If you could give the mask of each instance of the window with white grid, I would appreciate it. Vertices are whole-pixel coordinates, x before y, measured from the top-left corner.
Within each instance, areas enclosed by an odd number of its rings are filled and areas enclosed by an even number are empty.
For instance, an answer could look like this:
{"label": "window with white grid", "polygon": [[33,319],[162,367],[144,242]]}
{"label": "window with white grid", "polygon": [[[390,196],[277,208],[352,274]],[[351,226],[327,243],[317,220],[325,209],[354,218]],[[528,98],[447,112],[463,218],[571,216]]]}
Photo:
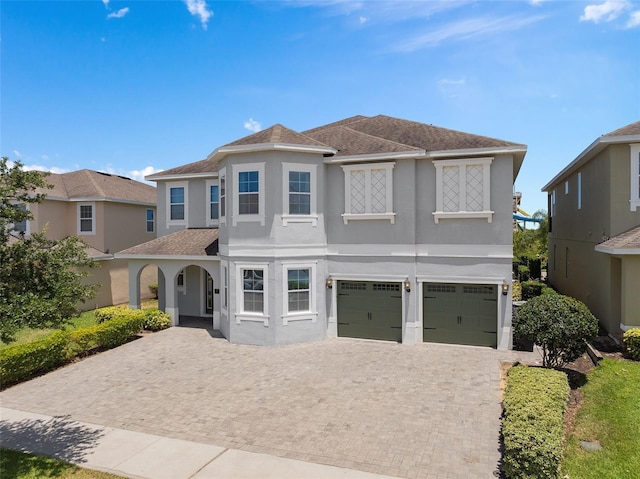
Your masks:
{"label": "window with white grid", "polygon": [[376,163],[370,164],[342,165],[345,176],[345,212],[342,216],[345,224],[354,220],[387,220],[394,224],[396,215],[393,211],[393,169],[396,163]]}

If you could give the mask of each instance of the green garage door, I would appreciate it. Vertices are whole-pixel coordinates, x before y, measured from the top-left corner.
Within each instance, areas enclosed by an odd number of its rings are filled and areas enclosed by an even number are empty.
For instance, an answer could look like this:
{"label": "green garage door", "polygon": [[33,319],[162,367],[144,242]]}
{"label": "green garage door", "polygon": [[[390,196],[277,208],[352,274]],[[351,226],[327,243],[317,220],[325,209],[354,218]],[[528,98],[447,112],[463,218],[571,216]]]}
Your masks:
{"label": "green garage door", "polygon": [[338,303],[337,307],[338,323],[338,336],[371,339],[396,341],[401,342],[402,338],[402,298],[401,283],[343,281],[338,281]]}
{"label": "green garage door", "polygon": [[473,345],[497,347],[497,285],[457,284],[425,283],[423,289],[424,294],[423,305],[423,341],[432,342]]}

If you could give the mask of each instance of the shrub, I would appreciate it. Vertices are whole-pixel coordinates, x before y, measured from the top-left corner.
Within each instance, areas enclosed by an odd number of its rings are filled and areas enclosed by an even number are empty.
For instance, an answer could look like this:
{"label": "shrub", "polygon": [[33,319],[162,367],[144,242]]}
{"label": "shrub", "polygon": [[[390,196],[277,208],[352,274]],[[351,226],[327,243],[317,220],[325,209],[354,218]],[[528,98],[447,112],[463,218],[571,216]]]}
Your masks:
{"label": "shrub", "polygon": [[519,282],[523,282],[529,280],[531,276],[530,271],[528,266],[523,264],[519,264],[518,266],[518,270],[517,274]]}
{"label": "shrub", "polygon": [[98,324],[108,321],[119,315],[121,315],[123,310],[126,310],[126,308],[119,306],[109,306],[111,307],[106,307],[95,310],[95,317]]}
{"label": "shrub", "polygon": [[104,323],[95,326],[95,332],[97,345],[107,348],[112,348],[120,345],[124,343],[131,337],[137,334],[141,331],[145,318],[143,310],[121,310],[123,313]]}
{"label": "shrub", "polygon": [[149,309],[145,309],[144,312],[145,317],[143,325],[143,328],[150,331],[157,331],[165,329],[171,327],[171,320],[170,316],[166,313],[154,308]]}
{"label": "shrub", "polygon": [[623,336],[623,341],[627,355],[632,359],[636,361],[640,361],[640,328],[633,328],[626,331]]}
{"label": "shrub", "polygon": [[149,284],[149,289],[154,296],[154,299],[158,299],[158,283],[156,282],[154,283]]}
{"label": "shrub", "polygon": [[556,368],[575,360],[586,351],[587,343],[597,335],[598,329],[598,321],[583,303],[573,298],[557,294],[548,294],[533,298],[517,309],[513,322],[514,336],[531,341],[542,348],[544,367]]}
{"label": "shrub", "polygon": [[522,299],[522,290],[521,283],[518,281],[513,281],[512,284],[512,300],[515,301],[521,301]]}
{"label": "shrub", "polygon": [[4,386],[28,379],[40,373],[49,371],[65,363],[71,358],[69,354],[69,345],[70,337],[67,331],[57,331],[43,338],[37,339],[27,343],[13,345],[0,350],[0,378]]}
{"label": "shrub", "polygon": [[523,366],[512,367],[509,372],[503,405],[504,409],[502,433],[504,444],[503,469],[508,479],[517,479],[557,478],[563,450],[564,415],[569,393],[569,387],[566,375],[562,372]]}

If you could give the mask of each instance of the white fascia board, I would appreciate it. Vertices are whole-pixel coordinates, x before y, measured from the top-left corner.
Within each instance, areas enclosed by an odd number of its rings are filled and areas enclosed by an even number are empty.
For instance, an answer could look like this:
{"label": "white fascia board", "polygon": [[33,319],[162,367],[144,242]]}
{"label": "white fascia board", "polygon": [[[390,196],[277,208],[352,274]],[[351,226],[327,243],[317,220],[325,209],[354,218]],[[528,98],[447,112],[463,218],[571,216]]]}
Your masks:
{"label": "white fascia board", "polygon": [[177,174],[172,174],[168,175],[156,174],[145,176],[145,180],[150,181],[155,181],[180,180],[200,178],[214,178],[218,177],[218,172],[216,171],[214,172],[191,173]]}
{"label": "white fascia board", "polygon": [[206,158],[211,161],[218,162],[226,156],[231,154],[248,153],[270,151],[286,151],[306,153],[335,154],[337,150],[328,146],[302,145],[283,143],[258,143],[260,144],[241,145],[218,148]]}
{"label": "white fascia board", "polygon": [[45,200],[61,201],[76,202],[109,202],[127,204],[149,206],[156,206],[156,202],[147,202],[131,200],[127,200],[115,198],[105,197],[75,197],[73,198],[53,197],[46,196]]}
{"label": "white fascia board", "polygon": [[604,137],[599,137],[584,150],[570,163],[555,176],[546,185],[542,187],[541,192],[550,191],[550,189],[558,183],[564,180],[564,178],[589,161],[597,154],[608,146],[613,144],[624,143],[636,143],[640,142],[640,135],[624,135],[626,136]]}
{"label": "white fascia board", "polygon": [[325,164],[338,164],[347,163],[381,161],[386,161],[400,159],[424,158],[426,154],[425,150],[415,150],[412,151],[384,153],[380,153],[357,155],[346,156],[328,159],[323,160]]}
{"label": "white fascia board", "polygon": [[384,274],[374,274],[340,273],[334,273],[329,271],[328,275],[330,276],[332,280],[351,281],[368,281],[391,282],[404,282],[407,278],[407,274],[396,274],[392,275]]}
{"label": "white fascia board", "polygon": [[115,256],[116,259],[147,260],[151,261],[158,260],[175,260],[198,261],[220,261],[220,257],[216,256],[188,255],[169,255],[137,254],[124,254],[116,253]]}
{"label": "white fascia board", "polygon": [[458,276],[436,275],[438,276],[430,275],[422,275],[418,274],[415,279],[419,282],[430,283],[446,283],[469,284],[503,284],[506,279],[509,283],[512,278],[505,279],[504,277],[492,276]]}
{"label": "white fascia board", "polygon": [[515,154],[520,153],[524,155],[527,151],[527,146],[512,146],[510,147],[495,147],[497,148],[490,147],[484,148],[462,149],[431,151],[426,152],[426,157],[432,159],[476,156],[480,154],[493,156],[501,154]]}
{"label": "white fascia board", "polygon": [[594,247],[595,251],[611,255],[617,255],[615,256],[624,255],[640,255],[640,248],[613,248],[605,247],[601,245],[597,245]]}
{"label": "white fascia board", "polygon": [[228,244],[219,244],[219,255],[224,257],[243,258],[296,258],[326,256],[326,244],[306,245],[284,245],[276,246],[272,245],[250,244],[246,244],[229,246]]}
{"label": "white fascia board", "polygon": [[337,244],[332,244],[327,246],[327,256],[372,257],[378,256],[387,257],[411,257],[466,258],[513,259],[512,245],[488,245],[466,244],[453,245],[449,244]]}

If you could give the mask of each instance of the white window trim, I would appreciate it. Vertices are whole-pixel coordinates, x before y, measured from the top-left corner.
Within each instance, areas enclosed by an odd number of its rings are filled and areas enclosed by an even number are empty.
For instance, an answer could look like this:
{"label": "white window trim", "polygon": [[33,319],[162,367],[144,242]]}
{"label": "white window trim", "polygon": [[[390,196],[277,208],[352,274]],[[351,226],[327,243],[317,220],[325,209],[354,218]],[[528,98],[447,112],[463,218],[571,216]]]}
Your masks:
{"label": "white window trim", "polygon": [[221,306],[221,311],[227,315],[228,311],[228,307],[229,295],[228,297],[229,290],[228,286],[229,284],[228,267],[228,263],[224,262],[222,264],[221,273],[222,277],[221,278],[222,292],[220,304]]}
{"label": "white window trim", "polygon": [[[219,224],[226,224],[226,219],[229,207],[228,202],[228,184],[226,172],[226,168],[222,168],[219,173]],[[225,209],[223,215],[222,206],[222,200],[223,196],[225,200]],[[223,181],[225,185],[224,196],[222,190],[222,185]]]}
{"label": "white window trim", "polygon": [[640,178],[640,144],[631,144],[630,147],[631,152],[630,157],[630,211],[637,211],[640,206],[640,188],[639,184]]}
{"label": "white window trim", "polygon": [[[156,231],[156,210],[153,208],[146,208],[145,211],[145,232],[148,233],[155,233]],[[153,222],[153,227],[152,231],[149,231],[147,227],[149,222],[147,215],[148,211],[153,211],[153,217],[152,224]]]}
{"label": "white window trim", "polygon": [[556,216],[556,193],[554,188],[551,192],[551,209],[550,216],[552,217]]}
{"label": "white window trim", "polygon": [[[490,168],[493,158],[477,158],[471,159],[435,160],[433,162],[436,171],[436,211],[432,213],[436,224],[441,219],[453,219],[486,218],[488,223],[492,223],[492,219],[494,212],[490,208]],[[483,165],[483,211],[466,211],[466,166]],[[443,166],[457,166],[459,169],[459,186],[460,190],[459,195],[461,199],[460,210],[456,212],[447,212],[443,211]],[[461,204],[463,200],[465,204]]]}
{"label": "white window trim", "polygon": [[[77,229],[78,235],[96,235],[96,209],[95,202],[85,202],[83,203],[77,203]],[[91,206],[92,210],[92,231],[81,231],[81,206]]]}
{"label": "white window trim", "polygon": [[[317,210],[317,165],[300,164],[290,163],[283,163],[283,204],[282,225],[286,226],[290,223],[310,223],[313,227],[317,226],[318,217]],[[310,173],[310,215],[291,215],[289,209],[289,173],[292,171],[306,172]]]}
{"label": "white window trim", "polygon": [[[394,224],[396,215],[393,211],[393,176],[392,171],[396,162],[389,162],[387,163],[359,164],[351,165],[342,165],[345,179],[345,212],[342,216],[345,225],[354,220],[387,220]],[[370,191],[371,187],[371,171],[374,169],[384,169],[386,172],[386,213],[371,213],[371,195]],[[365,213],[352,213],[351,196],[351,171],[365,170]]]}
{"label": "white window trim", "polygon": [[[206,183],[205,202],[206,200],[206,226],[218,226],[220,221],[220,188],[218,180],[207,180]],[[211,204],[210,187],[213,186],[218,186],[218,220],[211,219]]]}
{"label": "white window trim", "polygon": [[[188,225],[188,182],[166,182],[166,223],[167,227],[174,225]],[[183,186],[184,190],[184,212],[185,212],[183,220],[171,220],[171,197],[170,192],[171,188],[178,188]]]}
{"label": "white window trim", "polygon": [[577,207],[579,210],[582,209],[582,173],[578,171],[577,180]]}
{"label": "white window trim", "polygon": [[[241,222],[259,222],[261,226],[265,225],[265,163],[253,163],[251,164],[234,165],[232,168],[233,174],[233,208],[232,225],[235,226]],[[239,183],[238,179],[240,172],[258,171],[259,180],[258,189],[258,214],[239,214]],[[225,187],[228,192],[228,180]]]}
{"label": "white window trim", "polygon": [[[310,320],[314,323],[317,322],[318,312],[317,313],[316,283],[316,268],[317,262],[305,262],[282,262],[283,272],[283,276],[282,288],[284,300],[283,309],[282,324],[286,325],[291,321]],[[296,269],[309,269],[309,311],[297,311],[289,312],[288,307],[288,271]]]}
{"label": "white window trim", "polygon": [[[236,311],[235,318],[236,324],[241,324],[242,321],[262,322],[266,328],[269,326],[269,306],[268,302],[269,294],[268,269],[268,263],[236,263]],[[263,313],[251,312],[244,312],[243,270],[263,270]]]}

